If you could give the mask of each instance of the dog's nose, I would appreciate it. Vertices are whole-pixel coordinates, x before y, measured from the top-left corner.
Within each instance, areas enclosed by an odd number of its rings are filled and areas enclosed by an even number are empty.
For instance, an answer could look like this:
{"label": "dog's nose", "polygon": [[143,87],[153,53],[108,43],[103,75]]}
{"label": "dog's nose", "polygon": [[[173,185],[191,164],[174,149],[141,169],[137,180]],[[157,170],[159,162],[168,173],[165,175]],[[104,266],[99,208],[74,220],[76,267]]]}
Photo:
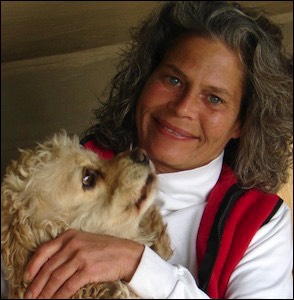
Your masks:
{"label": "dog's nose", "polygon": [[143,164],[147,164],[149,163],[149,159],[146,151],[140,148],[135,148],[131,153],[131,158],[134,162]]}

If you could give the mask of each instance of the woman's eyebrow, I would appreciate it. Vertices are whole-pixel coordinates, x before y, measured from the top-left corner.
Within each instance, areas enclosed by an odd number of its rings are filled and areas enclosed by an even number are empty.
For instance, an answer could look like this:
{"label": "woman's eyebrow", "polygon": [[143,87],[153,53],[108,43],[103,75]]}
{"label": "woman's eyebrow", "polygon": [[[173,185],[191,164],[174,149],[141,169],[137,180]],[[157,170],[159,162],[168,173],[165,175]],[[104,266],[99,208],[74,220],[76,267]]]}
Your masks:
{"label": "woman's eyebrow", "polygon": [[187,79],[187,77],[184,73],[184,72],[179,69],[179,68],[172,64],[165,64],[166,68],[167,67],[179,75],[185,79]]}
{"label": "woman's eyebrow", "polygon": [[232,96],[228,91],[227,89],[214,86],[208,86],[207,88],[212,92],[218,94],[222,94],[227,96],[228,97],[232,98]]}

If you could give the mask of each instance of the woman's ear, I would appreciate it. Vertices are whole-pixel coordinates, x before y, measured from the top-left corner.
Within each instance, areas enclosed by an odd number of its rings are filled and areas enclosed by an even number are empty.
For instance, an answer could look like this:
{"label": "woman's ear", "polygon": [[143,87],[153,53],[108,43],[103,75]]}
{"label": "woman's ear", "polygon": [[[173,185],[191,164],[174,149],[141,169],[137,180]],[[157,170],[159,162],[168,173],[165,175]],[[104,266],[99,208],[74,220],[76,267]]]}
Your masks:
{"label": "woman's ear", "polygon": [[241,122],[239,121],[237,121],[233,130],[232,134],[232,138],[235,139],[239,138],[241,136],[242,130]]}

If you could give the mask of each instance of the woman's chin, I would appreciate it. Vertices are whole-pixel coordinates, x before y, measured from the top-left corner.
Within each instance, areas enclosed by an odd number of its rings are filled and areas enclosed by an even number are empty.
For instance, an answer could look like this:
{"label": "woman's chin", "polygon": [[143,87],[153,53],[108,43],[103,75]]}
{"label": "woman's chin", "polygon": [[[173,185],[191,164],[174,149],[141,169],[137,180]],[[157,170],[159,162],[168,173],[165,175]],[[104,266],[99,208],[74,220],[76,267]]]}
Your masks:
{"label": "woman's chin", "polygon": [[165,150],[159,151],[152,151],[149,155],[150,158],[154,164],[157,173],[166,173],[184,170],[186,168],[191,164],[191,161],[186,161],[185,157],[187,157],[183,151],[179,152],[172,151],[168,151],[171,149],[166,148]]}

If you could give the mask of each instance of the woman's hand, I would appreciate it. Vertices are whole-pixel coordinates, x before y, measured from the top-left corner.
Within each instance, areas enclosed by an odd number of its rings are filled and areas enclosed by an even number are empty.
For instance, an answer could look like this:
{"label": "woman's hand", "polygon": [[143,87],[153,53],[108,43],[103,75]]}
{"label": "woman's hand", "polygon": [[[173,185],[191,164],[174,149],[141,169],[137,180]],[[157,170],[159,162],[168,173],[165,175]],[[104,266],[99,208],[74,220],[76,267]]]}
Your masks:
{"label": "woman's hand", "polygon": [[80,288],[88,283],[99,282],[112,282],[121,279],[126,281],[130,281],[140,261],[145,246],[130,240],[117,238],[112,236],[100,235],[73,230],[71,229],[62,234],[54,240],[45,243],[39,247],[26,267],[24,278],[27,281],[32,281],[25,296],[26,299],[37,298],[62,298],[67,299],[75,293]]}

